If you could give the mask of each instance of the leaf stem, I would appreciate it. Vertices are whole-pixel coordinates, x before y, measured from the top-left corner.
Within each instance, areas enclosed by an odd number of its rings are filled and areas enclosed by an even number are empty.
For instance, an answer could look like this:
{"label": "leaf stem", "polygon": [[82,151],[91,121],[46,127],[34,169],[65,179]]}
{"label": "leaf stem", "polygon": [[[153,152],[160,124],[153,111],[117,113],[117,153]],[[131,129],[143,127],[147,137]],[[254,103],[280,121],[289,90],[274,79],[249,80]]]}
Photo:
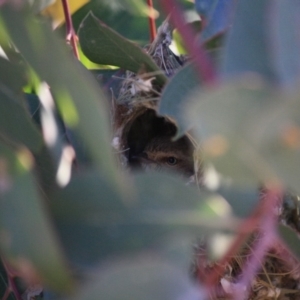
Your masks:
{"label": "leaf stem", "polygon": [[156,27],[155,20],[153,12],[154,10],[153,5],[153,1],[151,0],[147,0],[147,4],[149,8],[149,15],[148,20],[149,20],[150,38],[150,39],[151,44],[154,40],[156,36]]}
{"label": "leaf stem", "polygon": [[69,7],[68,0],[62,0],[62,4],[65,18],[66,26],[66,40],[71,44],[73,51],[75,57],[79,60],[79,54],[77,46],[77,38],[74,29],[70,12]]}
{"label": "leaf stem", "polygon": [[166,14],[170,14],[170,20],[173,26],[177,28],[185,44],[187,49],[194,61],[197,73],[200,78],[207,84],[214,84],[216,81],[216,73],[214,67],[204,49],[201,45],[196,43],[196,38],[191,29],[186,23],[184,19],[183,15],[175,0],[161,0],[161,5]]}

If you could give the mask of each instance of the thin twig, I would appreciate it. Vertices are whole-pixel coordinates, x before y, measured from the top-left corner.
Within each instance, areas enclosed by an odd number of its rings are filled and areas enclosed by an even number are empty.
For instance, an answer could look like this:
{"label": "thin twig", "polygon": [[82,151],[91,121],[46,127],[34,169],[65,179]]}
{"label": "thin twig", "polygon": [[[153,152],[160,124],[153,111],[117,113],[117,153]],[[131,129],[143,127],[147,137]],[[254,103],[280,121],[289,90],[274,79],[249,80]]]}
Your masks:
{"label": "thin twig", "polygon": [[195,63],[196,70],[200,79],[201,79],[207,84],[214,84],[216,80],[216,74],[215,69],[204,48],[199,44],[201,43],[196,44],[196,38],[191,29],[186,23],[184,19],[183,15],[175,0],[161,0],[161,5],[166,14],[170,15],[170,20],[173,24],[178,30],[184,42],[187,49]]}
{"label": "thin twig", "polygon": [[150,39],[151,44],[154,40],[156,36],[156,27],[154,15],[153,11],[154,11],[153,5],[153,1],[151,0],[147,0],[147,2],[149,9],[149,15],[148,20],[149,20],[150,38]]}
{"label": "thin twig", "polygon": [[79,60],[79,54],[77,46],[77,38],[74,29],[70,12],[68,2],[68,0],[62,0],[62,4],[65,18],[66,26],[66,40],[71,44],[73,51],[75,57]]}
{"label": "thin twig", "polygon": [[[248,261],[243,270],[241,278],[239,282],[240,284],[248,289],[251,285],[251,283],[257,272],[258,272],[265,255],[273,243],[276,236],[275,231],[277,217],[274,212],[274,208],[277,204],[278,198],[281,198],[281,191],[276,189],[272,190],[267,190],[265,197],[263,200],[262,210],[260,215],[261,219],[261,223],[260,230],[263,238],[257,240],[256,244],[253,248],[253,252],[252,256]],[[234,295],[234,299],[241,299],[243,291],[236,291],[238,292]]]}
{"label": "thin twig", "polygon": [[4,300],[8,292],[8,295],[12,292],[17,300],[22,300],[21,294],[20,294],[14,281],[14,277],[18,276],[15,273],[7,263],[2,259],[2,263],[6,272],[7,275],[8,285],[6,289],[5,295],[4,295],[5,297],[1,298]]}
{"label": "thin twig", "polygon": [[273,211],[270,209],[275,206],[274,201],[275,201],[272,192],[267,191],[267,196],[264,196],[265,198],[261,200],[259,204],[249,218],[243,221],[238,231],[237,236],[233,243],[227,252],[216,266],[212,271],[206,278],[205,284],[209,289],[213,289],[218,284],[220,276],[224,273],[224,266],[230,263],[239,250],[243,243],[252,232],[257,229],[260,220],[268,215],[272,215]]}

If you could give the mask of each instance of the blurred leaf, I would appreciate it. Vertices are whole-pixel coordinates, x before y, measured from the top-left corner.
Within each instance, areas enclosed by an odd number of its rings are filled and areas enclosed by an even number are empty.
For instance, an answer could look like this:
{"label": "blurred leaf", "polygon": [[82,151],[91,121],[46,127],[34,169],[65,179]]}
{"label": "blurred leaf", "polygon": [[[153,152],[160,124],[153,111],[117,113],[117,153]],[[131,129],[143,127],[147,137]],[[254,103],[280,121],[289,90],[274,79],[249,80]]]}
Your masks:
{"label": "blurred leaf", "polygon": [[34,276],[36,271],[46,284],[60,291],[69,291],[71,287],[71,280],[65,266],[62,255],[52,229],[47,215],[36,188],[35,180],[30,172],[32,159],[29,153],[23,150],[15,153],[4,145],[0,144],[1,177],[0,204],[0,221],[1,233],[3,237],[0,242],[0,246],[5,255],[15,263],[17,267],[24,271],[28,271],[27,276]]}
{"label": "blurred leaf", "polygon": [[[127,40],[98,20],[91,12],[83,21],[80,27],[78,34],[82,50],[87,57],[93,62],[100,64],[117,66],[137,73],[145,67],[147,72],[162,72],[148,54],[138,46],[128,40]],[[161,84],[164,84],[167,80],[163,74],[159,74],[157,78]]]}
{"label": "blurred leaf", "polygon": [[187,100],[188,95],[193,92],[194,89],[199,86],[199,80],[194,68],[192,64],[188,64],[176,73],[169,82],[164,89],[160,100],[158,114],[166,115],[173,118],[176,122],[178,129],[177,133],[177,137],[182,136],[189,128],[189,126],[186,126],[182,112]]}
{"label": "blurred leaf", "polygon": [[186,119],[187,125],[195,125],[195,131],[202,144],[201,151],[201,155],[212,160],[216,167],[222,174],[227,175],[234,179],[240,183],[253,185],[258,183],[259,180],[277,180],[277,175],[273,168],[264,159],[259,151],[259,145],[264,142],[267,136],[264,130],[267,125],[266,121],[273,116],[274,110],[278,109],[281,102],[279,100],[267,85],[262,81],[260,77],[250,76],[246,76],[244,78],[230,84],[225,84],[217,89],[213,87],[204,92],[200,90],[194,93],[188,102]]}
{"label": "blurred leaf", "polygon": [[49,6],[53,4],[56,0],[27,0],[27,2],[30,6],[31,8],[34,12],[38,13]]}
{"label": "blurred leaf", "polygon": [[[125,10],[135,15],[146,16],[152,15],[156,18],[158,16],[158,12],[154,9],[152,12],[144,1],[142,0],[101,0],[101,2],[102,2],[112,10],[115,11],[121,10]],[[97,1],[100,2],[99,0]]]}
{"label": "blurred leaf", "polygon": [[[297,29],[299,18],[298,18],[300,11],[300,3],[296,2],[295,3],[275,0],[272,3],[271,17],[268,19],[270,23],[270,36],[272,40],[268,42],[272,45],[272,56],[275,69],[277,71],[280,82],[284,85],[290,87],[297,87],[300,76],[300,64],[298,55],[300,50],[300,38]],[[270,11],[268,6],[267,14]]]}
{"label": "blurred leaf", "polygon": [[170,236],[184,233],[191,238],[200,235],[204,228],[215,228],[225,225],[218,222],[216,216],[228,216],[228,211],[222,211],[222,204],[226,201],[215,195],[199,193],[195,187],[186,187],[181,180],[161,174],[139,174],[136,178],[136,184],[137,192],[136,197],[126,201],[122,200],[100,174],[94,171],[90,171],[74,176],[67,188],[56,192],[52,200],[52,210],[55,216],[59,230],[70,258],[77,263],[90,264],[103,259],[109,255],[126,253],[151,247],[158,247]]}
{"label": "blurred leaf", "polygon": [[5,86],[15,92],[19,92],[23,86],[27,83],[26,72],[24,67],[20,64],[13,63],[2,57],[0,57],[0,68],[1,70],[5,70],[5,72],[0,72],[0,83],[2,87]]}
{"label": "blurred leaf", "polygon": [[207,41],[220,34],[227,30],[231,22],[234,8],[235,1],[231,0],[195,0],[195,5],[196,9],[200,15],[204,20],[206,24],[202,33],[201,34],[201,41]]}
{"label": "blurred leaf", "polygon": [[289,248],[294,254],[299,260],[300,258],[300,243],[299,238],[296,232],[289,228],[283,225],[279,225],[278,229],[281,237],[286,243],[289,247]]}
{"label": "blurred leaf", "polygon": [[228,77],[236,76],[248,72],[256,72],[263,76],[268,80],[276,83],[277,79],[271,59],[272,59],[272,55],[270,53],[270,38],[266,21],[268,18],[266,17],[269,10],[269,0],[254,0],[250,2],[247,0],[240,0],[237,4],[235,15],[232,27],[229,33],[225,49],[224,75]]}
{"label": "blurred leaf", "polygon": [[[35,126],[30,119],[24,106],[23,99],[19,97],[20,92],[19,90],[21,82],[19,77],[14,77],[14,72],[12,70],[7,72],[12,77],[8,77],[6,81],[7,84],[0,82],[0,133],[13,142],[20,143],[24,145],[36,153],[42,145],[42,137]],[[0,68],[7,64],[0,60]],[[19,89],[16,91],[11,89],[16,87]]]}
{"label": "blurred leaf", "polygon": [[[40,6],[38,11],[42,10],[42,14],[51,18],[53,23],[55,27],[60,25],[65,22],[65,18],[63,9],[62,0],[51,0],[53,1],[48,1],[47,5]],[[68,0],[68,4],[70,13],[71,15],[74,13],[83,6],[91,0]]]}
{"label": "blurred leaf", "polygon": [[1,8],[1,17],[6,26],[13,41],[29,63],[30,63],[42,80],[45,80],[50,86],[56,102],[66,125],[73,127],[86,145],[90,155],[94,164],[104,171],[107,177],[117,184],[118,176],[112,151],[110,145],[110,129],[105,96],[91,75],[71,57],[71,54],[68,55],[51,30],[41,23],[36,24],[36,20],[24,9],[21,11],[14,11],[6,5]]}
{"label": "blurred leaf", "polygon": [[258,147],[261,157],[271,166],[278,176],[287,187],[292,189],[298,193],[300,193],[299,181],[300,171],[300,104],[299,91],[297,94],[293,95],[281,93],[277,93],[277,97],[272,99],[274,105],[270,107],[268,111],[262,116],[260,121],[256,121],[258,126],[260,127],[260,140],[258,140]]}
{"label": "blurred leaf", "polygon": [[[176,137],[181,137],[191,126],[185,122],[185,117],[183,113],[184,108],[189,100],[189,96],[193,93],[196,88],[201,86],[201,82],[199,82],[199,78],[196,73],[193,64],[189,63],[177,72],[171,79],[168,83],[163,90],[159,104],[158,113],[164,115],[171,117],[176,121],[178,129]],[[208,55],[212,58],[213,64],[214,62],[216,69],[220,64],[220,51],[216,50],[211,50],[213,51],[208,51]]]}
{"label": "blurred leaf", "polygon": [[260,200],[260,192],[257,186],[253,186],[253,189],[248,188],[244,188],[238,185],[232,185],[224,185],[220,187],[217,191],[227,201],[230,206],[235,216],[242,218],[246,218],[252,213],[254,208],[256,207]]}
{"label": "blurred leaf", "polygon": [[206,297],[200,287],[192,284],[187,275],[187,273],[162,260],[157,258],[141,256],[130,260],[118,260],[101,267],[101,271],[97,273],[93,281],[85,286],[81,292],[72,299],[74,300],[81,299],[92,300],[101,298],[109,300],[116,300],[121,298],[124,300],[141,299],[148,300],[170,300],[177,299],[202,300]]}
{"label": "blurred leaf", "polygon": [[159,14],[157,10],[155,9],[155,5],[152,10],[151,10],[145,2],[144,0],[119,0],[120,4],[121,2],[123,6],[124,5],[126,10],[133,14],[135,14],[148,17],[148,16],[152,16],[155,18],[157,18]]}

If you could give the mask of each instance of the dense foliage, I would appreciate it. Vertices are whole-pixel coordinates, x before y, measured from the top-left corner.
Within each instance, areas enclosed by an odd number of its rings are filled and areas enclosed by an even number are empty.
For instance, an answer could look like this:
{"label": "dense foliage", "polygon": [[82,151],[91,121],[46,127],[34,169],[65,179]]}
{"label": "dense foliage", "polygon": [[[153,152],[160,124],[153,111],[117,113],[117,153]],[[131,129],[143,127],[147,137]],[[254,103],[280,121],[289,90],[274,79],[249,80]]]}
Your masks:
{"label": "dense foliage", "polygon": [[[259,225],[268,238],[256,247],[254,254],[260,260],[275,240],[282,245],[287,245],[297,257],[300,253],[299,242],[294,232],[282,226],[278,232],[273,209],[286,190],[299,195],[300,145],[300,103],[298,82],[300,78],[298,20],[300,9],[299,3],[279,0],[261,0],[217,1],[195,0],[195,7],[202,18],[201,33],[194,34],[190,27],[182,23],[184,9],[175,9],[169,20],[183,37],[179,40],[192,55],[192,60],[171,78],[161,74],[156,76],[157,83],[165,86],[162,92],[159,108],[159,114],[174,117],[178,126],[178,137],[192,128],[198,146],[195,157],[204,161],[205,166],[212,165],[221,175],[216,182],[209,179],[210,190],[187,184],[174,174],[157,173],[131,174],[120,169],[111,145],[112,135],[109,104],[115,86],[110,77],[114,70],[102,69],[92,72],[74,58],[72,50],[61,37],[62,29],[52,30],[49,20],[39,14],[36,1],[2,1],[0,5],[0,45],[3,50],[0,59],[0,294],[1,299],[20,299],[25,290],[27,297],[41,297],[40,290],[43,285],[45,298],[94,299],[101,297],[108,299],[207,299],[207,287],[214,288],[217,270],[211,270],[204,283],[190,278],[189,272],[193,258],[192,244],[203,236],[223,236],[217,246],[208,239],[210,258],[226,263]],[[149,73],[159,69],[141,47],[121,36],[145,42],[140,29],[147,27],[146,17],[129,15],[146,11],[143,1],[94,1],[85,5],[73,15],[81,50],[94,66],[109,65],[136,72],[143,66]],[[257,261],[253,270],[246,267],[241,277],[244,285],[248,286],[261,264]],[[177,2],[167,0],[155,5],[162,15],[170,13],[169,6]],[[124,25],[116,26],[125,11],[131,22],[127,33],[123,33]],[[258,195],[261,185],[267,188],[265,199],[261,200]],[[44,0],[41,8],[45,8],[53,2]],[[186,9],[191,9],[194,5],[182,1]],[[123,11],[113,12],[113,7],[123,6]],[[134,35],[135,28],[141,35]]]}

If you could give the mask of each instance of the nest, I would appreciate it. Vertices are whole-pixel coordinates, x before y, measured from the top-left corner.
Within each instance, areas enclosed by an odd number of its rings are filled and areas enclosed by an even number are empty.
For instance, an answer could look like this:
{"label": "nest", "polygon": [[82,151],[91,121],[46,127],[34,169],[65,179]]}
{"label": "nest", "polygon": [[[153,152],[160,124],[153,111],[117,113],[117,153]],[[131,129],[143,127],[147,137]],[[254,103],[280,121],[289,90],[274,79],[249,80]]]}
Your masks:
{"label": "nest", "polygon": [[[157,115],[157,109],[163,87],[156,82],[154,73],[146,73],[142,67],[138,74],[126,72],[119,95],[113,102],[114,137],[113,145],[118,152],[121,164],[126,168],[133,169],[141,167],[134,158],[144,152],[150,142],[154,140],[161,141],[164,137],[168,138],[169,143],[173,143],[172,139],[175,135],[177,130],[176,124],[171,118]],[[261,231],[254,232],[237,255],[231,258],[230,263],[221,268],[218,288],[210,295],[210,299],[231,299],[231,295],[237,290],[245,290],[245,294],[248,300],[276,299],[287,300],[300,300],[300,267],[298,261],[279,245],[274,244],[264,257],[264,261],[260,262],[261,268],[252,281],[250,289],[239,285],[239,280],[243,270],[249,259],[255,255],[254,247],[263,237]],[[171,41],[171,32],[167,21],[162,24],[154,42],[145,49],[148,52],[167,77],[173,76],[176,72],[185,63],[186,59],[175,55],[169,48]],[[217,264],[207,257],[207,250],[205,242],[199,242],[195,250],[195,260],[193,264],[193,274],[195,278],[199,279],[199,271],[204,274],[214,269]],[[299,209],[289,201],[285,199],[283,206],[279,205],[280,214],[280,221],[288,225],[299,232],[300,227],[299,216]],[[202,173],[202,161],[189,152],[194,162],[193,174],[198,184]],[[185,134],[174,146],[185,145],[194,151],[197,147],[190,134]]]}
{"label": "nest", "polygon": [[[118,96],[113,102],[113,121],[114,133],[113,146],[118,151],[121,164],[126,168],[133,169],[144,168],[150,166],[155,169],[159,169],[163,163],[157,163],[160,152],[164,151],[170,153],[177,151],[185,161],[187,163],[176,169],[189,177],[194,175],[194,163],[193,154],[195,147],[194,141],[190,134],[186,134],[176,141],[172,139],[176,135],[177,129],[176,122],[167,116],[158,116],[157,109],[163,87],[158,83],[155,78],[156,73],[146,73],[142,65],[141,68],[137,74],[127,71]],[[185,62],[185,58],[177,56],[171,51],[169,47],[172,41],[171,30],[166,20],[159,29],[156,39],[148,46],[144,48],[160,68],[162,73],[169,77],[173,76],[182,66]],[[151,143],[156,145],[151,148],[158,153],[150,157],[149,152],[147,155],[147,162],[145,157],[142,157],[151,147]],[[173,156],[169,154],[169,160]]]}
{"label": "nest", "polygon": [[[272,245],[266,253],[263,260],[258,262],[260,269],[252,279],[250,287],[243,286],[240,282],[243,270],[251,258],[255,258],[255,246],[264,238],[266,233],[259,230],[251,234],[238,253],[228,259],[228,263],[222,266],[208,258],[209,249],[206,238],[196,243],[194,250],[195,255],[192,267],[192,276],[198,281],[205,282],[205,276],[218,268],[219,272],[218,281],[218,285],[214,290],[210,292],[210,299],[215,300],[231,299],[236,292],[241,292],[245,296],[240,300],[300,300],[300,264],[297,258],[292,255],[289,251],[280,244],[273,242]],[[287,193],[283,198],[283,205],[277,206],[278,212],[279,222],[290,227],[299,234],[299,222],[300,218],[299,213],[299,197]]]}

